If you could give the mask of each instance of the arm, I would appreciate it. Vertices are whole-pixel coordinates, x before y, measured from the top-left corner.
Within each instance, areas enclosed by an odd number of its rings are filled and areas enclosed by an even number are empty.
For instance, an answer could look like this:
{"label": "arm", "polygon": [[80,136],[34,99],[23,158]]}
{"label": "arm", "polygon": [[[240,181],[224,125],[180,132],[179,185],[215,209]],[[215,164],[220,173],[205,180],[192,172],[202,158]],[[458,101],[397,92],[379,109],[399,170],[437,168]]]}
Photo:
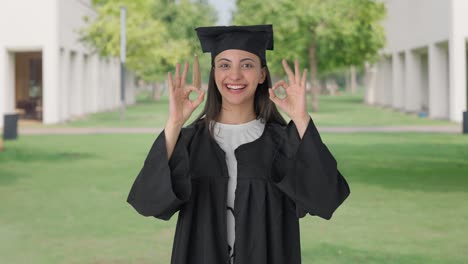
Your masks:
{"label": "arm", "polygon": [[145,216],[153,216],[162,219],[167,220],[189,199],[191,191],[191,183],[189,173],[189,156],[187,148],[187,140],[185,135],[181,134],[174,148],[170,161],[167,157],[165,134],[164,130],[157,138],[153,144],[145,160],[144,164],[131,188],[127,201],[141,214]]}
{"label": "arm", "polygon": [[[180,75],[180,65],[176,64],[176,69],[175,78],[172,78],[172,74],[168,72],[169,94],[169,117],[164,130],[155,141],[132,187],[127,200],[140,214],[147,216],[154,216],[161,219],[168,220],[180,207],[184,203],[189,199],[191,191],[191,186],[189,165],[188,142],[191,137],[181,133],[183,125],[203,100],[205,94],[199,88],[199,84],[186,87],[185,81],[188,70],[188,63],[186,63],[182,75]],[[188,98],[192,91],[198,93],[198,98],[192,101]],[[194,75],[200,75],[199,70],[194,70]],[[198,59],[195,57],[195,64],[198,64]]]}
{"label": "arm", "polygon": [[[297,59],[295,62],[295,69],[294,73],[284,59],[282,62],[284,69],[288,76],[289,83],[283,80],[278,81],[273,87],[269,89],[270,99],[291,118],[294,123],[300,138],[302,138],[309,124],[310,117],[307,111],[306,98],[306,86],[307,70],[304,70],[302,76],[300,75],[299,62]],[[278,98],[273,91],[282,86],[286,92],[286,98]]]}
{"label": "arm", "polygon": [[167,122],[167,123],[164,130],[165,142],[167,158],[170,159],[174,150],[176,143],[182,128],[182,126],[177,124],[173,122]]}
{"label": "arm", "polygon": [[[165,127],[165,135],[167,154],[168,159],[170,159],[180,133],[181,129],[186,121],[187,121],[195,109],[200,105],[204,98],[204,92],[201,90],[199,65],[197,56],[195,55],[194,61],[193,78],[193,84],[189,86],[186,85],[186,78],[188,70],[188,63],[185,63],[182,75],[180,75],[180,64],[176,65],[175,77],[173,78],[171,72],[168,73],[169,93],[169,118]],[[191,92],[195,92],[199,95],[195,100],[191,101],[189,97]]]}
{"label": "arm", "polygon": [[348,196],[350,192],[348,184],[337,168],[337,162],[322,141],[318,132],[311,118],[302,139],[299,137],[298,130],[292,121],[287,128],[287,139],[276,156],[274,163],[273,181],[278,187],[282,191],[295,202],[298,216],[301,217],[308,213],[312,215],[317,215],[326,219],[330,219],[333,213]]}

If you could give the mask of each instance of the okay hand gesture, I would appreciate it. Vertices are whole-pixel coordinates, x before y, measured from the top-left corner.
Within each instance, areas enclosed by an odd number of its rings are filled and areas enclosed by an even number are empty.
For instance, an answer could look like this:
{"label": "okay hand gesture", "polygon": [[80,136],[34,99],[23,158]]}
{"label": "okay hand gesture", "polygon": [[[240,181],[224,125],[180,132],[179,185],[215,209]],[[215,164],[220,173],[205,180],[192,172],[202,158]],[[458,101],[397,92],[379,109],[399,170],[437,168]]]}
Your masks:
{"label": "okay hand gesture", "polygon": [[[306,83],[307,71],[305,68],[301,77],[299,66],[299,62],[297,59],[295,62],[295,71],[293,72],[289,66],[285,59],[283,59],[282,64],[285,71],[289,79],[289,83],[283,80],[281,80],[275,83],[272,88],[269,89],[270,99],[283,111],[297,124],[301,123],[305,123],[307,124],[310,118],[307,111],[306,100]],[[286,93],[286,97],[282,98],[277,97],[274,91],[279,87],[283,87]]]}
{"label": "okay hand gesture", "polygon": [[[204,93],[201,89],[200,80],[200,72],[199,67],[198,58],[195,54],[193,74],[193,84],[186,86],[186,80],[189,64],[186,62],[181,76],[180,74],[180,64],[176,65],[175,77],[173,79],[172,73],[168,72],[169,94],[169,119],[168,121],[181,127],[188,120],[195,109],[200,105],[204,98]],[[192,101],[189,97],[191,92],[197,93],[198,97]]]}

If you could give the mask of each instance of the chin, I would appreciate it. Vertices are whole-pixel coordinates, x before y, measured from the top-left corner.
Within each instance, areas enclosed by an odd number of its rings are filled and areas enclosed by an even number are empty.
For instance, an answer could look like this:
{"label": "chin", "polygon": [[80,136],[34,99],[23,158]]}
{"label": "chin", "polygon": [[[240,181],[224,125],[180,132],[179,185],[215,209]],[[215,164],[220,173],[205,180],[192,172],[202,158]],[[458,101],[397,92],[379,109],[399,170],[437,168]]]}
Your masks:
{"label": "chin", "polygon": [[229,105],[232,106],[241,106],[252,105],[253,107],[254,102],[253,97],[251,98],[233,98],[223,97],[223,104]]}

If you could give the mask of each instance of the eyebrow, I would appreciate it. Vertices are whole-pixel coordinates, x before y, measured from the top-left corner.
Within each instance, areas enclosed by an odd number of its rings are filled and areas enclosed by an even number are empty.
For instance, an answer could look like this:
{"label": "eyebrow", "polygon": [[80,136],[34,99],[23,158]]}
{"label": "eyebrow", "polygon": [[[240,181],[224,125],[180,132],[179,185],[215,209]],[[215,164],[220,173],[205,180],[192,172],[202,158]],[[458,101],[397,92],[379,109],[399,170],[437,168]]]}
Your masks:
{"label": "eyebrow", "polygon": [[[217,62],[221,61],[225,61],[232,62],[232,61],[226,58],[221,58],[217,60]],[[255,62],[253,59],[249,58],[243,58],[245,59],[241,59],[240,62],[243,62],[248,60],[254,62]]]}

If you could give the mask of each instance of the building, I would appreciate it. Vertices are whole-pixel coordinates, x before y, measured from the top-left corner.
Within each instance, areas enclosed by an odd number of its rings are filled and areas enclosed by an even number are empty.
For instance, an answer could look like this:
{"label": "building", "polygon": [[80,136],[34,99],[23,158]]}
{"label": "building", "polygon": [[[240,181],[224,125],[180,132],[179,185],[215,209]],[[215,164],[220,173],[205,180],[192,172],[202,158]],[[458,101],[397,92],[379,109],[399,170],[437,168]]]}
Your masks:
{"label": "building", "polygon": [[[2,1],[0,9],[0,126],[3,126],[4,114],[19,112],[20,118],[38,120],[46,124],[60,123],[90,113],[114,109],[120,106],[120,63],[118,58],[103,58],[93,53],[79,41],[79,31],[84,25],[84,16],[92,18],[98,14],[92,9],[91,0],[17,0],[13,1]],[[127,73],[126,84],[126,104],[134,103],[134,92],[133,77],[131,73]]]}
{"label": "building", "polygon": [[381,59],[375,66],[374,71],[370,71],[369,81],[366,90],[366,103],[394,108],[402,111],[426,114],[431,118],[438,119],[445,119],[457,122],[461,122],[463,118],[463,112],[467,110],[468,101],[467,96],[468,90],[467,86],[468,0],[382,0],[386,5],[388,13],[386,19],[383,23],[387,36],[387,45],[383,51]]}

